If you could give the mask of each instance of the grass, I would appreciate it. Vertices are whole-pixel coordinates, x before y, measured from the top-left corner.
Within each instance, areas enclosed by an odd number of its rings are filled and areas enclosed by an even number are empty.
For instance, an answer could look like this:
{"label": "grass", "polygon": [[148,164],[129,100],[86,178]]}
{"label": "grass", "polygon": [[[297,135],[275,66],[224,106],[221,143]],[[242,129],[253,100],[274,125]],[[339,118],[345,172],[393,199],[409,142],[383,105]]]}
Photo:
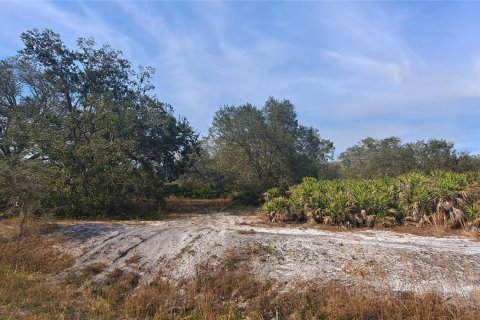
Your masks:
{"label": "grass", "polygon": [[231,199],[227,198],[211,199],[193,199],[174,196],[170,196],[166,201],[166,205],[165,212],[167,217],[170,216],[180,215],[182,216],[198,214],[208,214],[214,212],[230,212],[239,215],[257,215],[257,207],[252,206],[238,205]]}
{"label": "grass", "polygon": [[105,265],[91,265],[71,273],[62,280],[52,280],[52,276],[71,267],[73,263],[72,257],[61,253],[62,239],[55,236],[50,226],[38,228],[20,239],[11,234],[1,231],[0,243],[0,319],[477,319],[480,312],[480,296],[469,300],[449,300],[433,293],[418,294],[409,292],[399,292],[362,285],[348,285],[339,282],[317,283],[299,282],[289,290],[281,290],[274,283],[258,279],[250,263],[252,255],[258,255],[269,248],[248,248],[244,250],[231,250],[224,256],[221,264],[206,263],[198,267],[195,277],[183,283],[175,283],[161,275],[150,284],[138,285],[138,275],[118,269],[114,270],[101,280],[91,280],[105,269]]}

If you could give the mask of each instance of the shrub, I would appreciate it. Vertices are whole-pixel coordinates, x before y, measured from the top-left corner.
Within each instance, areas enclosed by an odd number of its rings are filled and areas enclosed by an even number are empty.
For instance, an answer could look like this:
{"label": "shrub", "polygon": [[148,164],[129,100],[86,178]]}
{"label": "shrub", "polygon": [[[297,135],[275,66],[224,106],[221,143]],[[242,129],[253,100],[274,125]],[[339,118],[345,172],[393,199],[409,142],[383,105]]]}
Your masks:
{"label": "shrub", "polygon": [[469,206],[468,206],[466,210],[466,214],[468,219],[475,223],[480,223],[480,204],[473,204]]}
{"label": "shrub", "polygon": [[267,195],[271,198],[275,198],[280,196],[281,194],[280,190],[277,188],[271,188],[266,191]]}
{"label": "shrub", "polygon": [[[374,222],[378,225],[389,227],[409,220],[421,225],[428,223],[445,224],[453,227],[464,226],[466,219],[480,222],[480,175],[476,173],[465,174],[443,171],[435,171],[428,175],[416,172],[408,173],[397,178],[362,180],[343,180],[325,181],[312,178],[305,178],[303,182],[290,188],[288,198],[273,197],[262,206],[262,210],[271,218],[275,217],[275,213],[290,213],[290,219],[351,226],[371,226]],[[276,190],[269,190],[269,194],[275,194]]]}
{"label": "shrub", "polygon": [[281,211],[287,208],[288,206],[288,200],[282,197],[277,197],[270,200],[272,201],[267,202],[262,206],[262,210],[265,212],[276,212]]}

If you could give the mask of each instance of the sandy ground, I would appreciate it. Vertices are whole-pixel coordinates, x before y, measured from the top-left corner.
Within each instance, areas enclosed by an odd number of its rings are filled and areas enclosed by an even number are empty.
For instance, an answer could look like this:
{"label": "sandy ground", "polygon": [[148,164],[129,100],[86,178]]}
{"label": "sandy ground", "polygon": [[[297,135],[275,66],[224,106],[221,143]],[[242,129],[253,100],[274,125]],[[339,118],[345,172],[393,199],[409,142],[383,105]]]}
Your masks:
{"label": "sandy ground", "polygon": [[128,223],[76,223],[63,226],[58,232],[65,236],[66,244],[62,249],[74,254],[77,260],[73,270],[79,269],[93,263],[101,263],[107,266],[99,278],[117,268],[139,273],[142,284],[151,281],[160,274],[171,279],[185,280],[194,275],[198,265],[204,262],[219,263],[226,255],[234,253],[251,262],[258,277],[271,280],[280,285],[287,287],[303,281],[327,281],[336,280],[348,283],[358,283],[362,281],[379,286],[386,286],[395,290],[436,291],[445,295],[458,294],[469,296],[480,291],[480,241],[461,237],[426,237],[375,230],[339,232],[311,229],[299,226],[280,227],[258,226],[256,217],[231,215],[227,213],[197,215],[154,222]]}

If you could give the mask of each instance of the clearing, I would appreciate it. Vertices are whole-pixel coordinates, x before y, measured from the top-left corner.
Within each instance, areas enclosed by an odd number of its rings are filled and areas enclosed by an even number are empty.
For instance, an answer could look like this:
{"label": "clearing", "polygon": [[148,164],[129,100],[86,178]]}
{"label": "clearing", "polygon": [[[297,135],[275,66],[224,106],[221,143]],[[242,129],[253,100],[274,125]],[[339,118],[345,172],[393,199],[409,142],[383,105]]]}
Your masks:
{"label": "clearing", "polygon": [[69,270],[78,270],[92,264],[101,264],[106,267],[95,279],[100,279],[117,268],[140,274],[140,283],[148,283],[160,275],[181,281],[194,276],[199,265],[206,262],[214,264],[221,263],[226,256],[235,254],[239,264],[248,262],[260,279],[272,280],[281,287],[289,287],[307,281],[339,281],[343,283],[365,283],[398,291],[406,290],[419,292],[434,291],[447,296],[459,295],[469,298],[478,293],[480,285],[480,242],[472,238],[458,236],[450,237],[440,237],[424,236],[380,230],[365,230],[331,231],[297,225],[291,225],[286,227],[263,225],[257,216],[235,215],[224,212],[212,214],[194,214],[169,218],[161,221],[113,223],[103,222],[83,222],[65,223],[56,231],[64,236],[66,243],[61,249],[74,255],[77,263]]}

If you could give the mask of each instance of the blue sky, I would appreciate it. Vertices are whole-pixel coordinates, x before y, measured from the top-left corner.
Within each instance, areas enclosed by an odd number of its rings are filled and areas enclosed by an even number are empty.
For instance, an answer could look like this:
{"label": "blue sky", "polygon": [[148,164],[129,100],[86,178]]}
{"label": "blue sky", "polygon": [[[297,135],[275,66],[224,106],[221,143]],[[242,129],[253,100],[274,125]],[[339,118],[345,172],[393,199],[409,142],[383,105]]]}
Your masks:
{"label": "blue sky", "polygon": [[49,28],[60,34],[68,45],[73,46],[77,37],[94,37],[99,44],[107,43],[123,52],[126,57],[136,65],[151,65],[157,70],[154,80],[156,95],[173,106],[177,114],[185,116],[199,133],[206,134],[214,113],[222,105],[238,105],[249,102],[261,107],[269,96],[289,99],[295,104],[300,123],[317,127],[323,137],[335,141],[337,155],[366,136],[382,138],[394,135],[406,142],[420,139],[443,138],[455,142],[458,150],[480,153],[480,37],[480,2],[224,2],[202,1],[193,2],[127,1],[0,1],[0,57],[10,56],[23,46],[18,35],[31,28]]}

